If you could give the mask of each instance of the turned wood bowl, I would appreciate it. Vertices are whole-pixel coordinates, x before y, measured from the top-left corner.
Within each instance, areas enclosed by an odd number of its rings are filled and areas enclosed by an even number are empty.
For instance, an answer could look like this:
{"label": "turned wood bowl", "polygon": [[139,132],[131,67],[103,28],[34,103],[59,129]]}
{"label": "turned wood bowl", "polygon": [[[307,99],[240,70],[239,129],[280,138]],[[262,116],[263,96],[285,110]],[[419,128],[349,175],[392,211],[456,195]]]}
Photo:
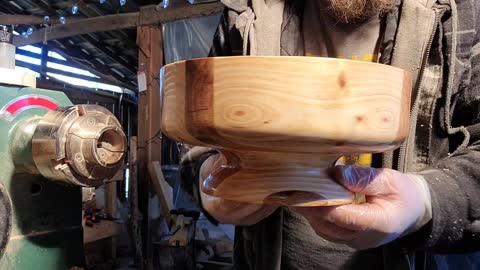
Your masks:
{"label": "turned wood bowl", "polygon": [[203,181],[202,190],[210,195],[243,202],[299,206],[333,205],[351,203],[356,196],[330,178],[326,171],[340,156],[365,153],[377,153],[396,148],[402,143],[408,133],[411,89],[411,76],[404,70],[376,63],[317,57],[247,57],[220,57],[189,60],[166,65],[161,71],[162,132],[172,139],[194,145],[210,147],[218,150],[220,154],[215,162],[212,173]]}

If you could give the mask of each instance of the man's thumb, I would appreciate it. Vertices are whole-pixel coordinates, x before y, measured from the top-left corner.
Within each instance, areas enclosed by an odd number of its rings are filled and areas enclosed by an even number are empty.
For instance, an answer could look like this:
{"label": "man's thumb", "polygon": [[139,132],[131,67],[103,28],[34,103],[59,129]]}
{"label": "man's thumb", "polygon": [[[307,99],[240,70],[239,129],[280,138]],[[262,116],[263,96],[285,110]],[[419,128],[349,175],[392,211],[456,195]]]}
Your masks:
{"label": "man's thumb", "polygon": [[392,192],[391,188],[392,186],[390,181],[394,179],[393,175],[394,171],[390,170],[367,167],[345,166],[340,165],[332,168],[331,174],[336,181],[350,191],[367,195],[385,195]]}

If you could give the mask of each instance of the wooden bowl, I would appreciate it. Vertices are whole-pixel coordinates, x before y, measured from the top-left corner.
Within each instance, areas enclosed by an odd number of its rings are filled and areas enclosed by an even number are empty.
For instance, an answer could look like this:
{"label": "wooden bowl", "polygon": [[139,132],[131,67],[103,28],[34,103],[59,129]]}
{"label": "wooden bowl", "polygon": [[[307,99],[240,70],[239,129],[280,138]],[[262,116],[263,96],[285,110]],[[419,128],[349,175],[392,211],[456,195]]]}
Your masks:
{"label": "wooden bowl", "polygon": [[162,131],[170,138],[194,145],[213,147],[219,150],[221,155],[212,174],[206,180],[202,188],[207,194],[244,202],[302,206],[313,206],[351,203],[354,196],[327,176],[325,172],[341,155],[380,152],[396,148],[405,138],[408,131],[411,88],[411,77],[406,71],[386,65],[358,61],[313,57],[254,57],[249,56],[195,59],[166,65],[161,72]]}

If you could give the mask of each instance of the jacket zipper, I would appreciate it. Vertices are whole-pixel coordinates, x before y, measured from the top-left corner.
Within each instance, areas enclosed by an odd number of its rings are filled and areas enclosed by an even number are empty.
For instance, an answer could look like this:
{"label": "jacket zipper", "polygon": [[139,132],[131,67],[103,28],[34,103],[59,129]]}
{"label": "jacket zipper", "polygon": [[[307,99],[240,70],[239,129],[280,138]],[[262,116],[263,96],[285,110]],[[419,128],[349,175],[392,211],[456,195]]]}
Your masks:
{"label": "jacket zipper", "polygon": [[403,252],[407,260],[408,265],[409,269],[410,270],[415,270],[415,265],[413,261],[409,255],[407,249],[405,248],[404,247]]}
{"label": "jacket zipper", "polygon": [[[422,89],[424,82],[423,76],[424,74],[433,43],[434,38],[437,31],[436,30],[439,24],[440,20],[439,11],[435,8],[435,20],[426,50],[422,64],[419,74],[420,82],[416,90],[414,102],[412,108],[410,112],[410,118],[412,114],[418,110],[418,99],[420,95],[420,90]],[[406,151],[408,144],[408,138],[405,143],[400,146],[397,166],[397,170],[403,172],[405,171],[406,163],[405,151]],[[409,270],[415,270],[415,265],[406,248],[402,249],[407,261]],[[412,134],[415,126],[411,125],[409,127],[409,134]]]}
{"label": "jacket zipper", "polygon": [[[440,21],[439,11],[435,8],[435,20],[427,47],[419,74],[420,82],[415,92],[415,97],[412,108],[410,112],[410,118],[412,115],[412,113],[418,111],[418,99],[420,95],[420,90],[424,83],[423,75],[426,68],[426,65],[428,61],[428,57],[430,56],[431,49],[436,32],[438,26]],[[407,148],[409,138],[407,141],[400,146],[397,166],[397,170],[401,172],[405,172],[406,163],[405,152]],[[413,133],[413,131],[416,127],[413,125],[409,125],[409,135]]]}

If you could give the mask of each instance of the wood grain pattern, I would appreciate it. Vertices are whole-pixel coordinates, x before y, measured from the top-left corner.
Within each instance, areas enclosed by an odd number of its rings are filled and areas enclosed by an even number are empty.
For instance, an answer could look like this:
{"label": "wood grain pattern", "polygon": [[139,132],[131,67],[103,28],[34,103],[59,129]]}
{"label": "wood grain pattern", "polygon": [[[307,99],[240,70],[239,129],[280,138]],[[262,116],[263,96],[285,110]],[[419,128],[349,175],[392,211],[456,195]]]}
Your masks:
{"label": "wood grain pattern", "polygon": [[167,65],[163,68],[161,84],[163,95],[162,131],[171,138],[191,144],[218,148],[223,154],[222,160],[204,187],[204,191],[212,195],[246,202],[309,206],[334,204],[351,202],[353,198],[351,194],[328,178],[324,171],[339,157],[347,154],[381,152],[395,148],[404,140],[408,130],[411,86],[410,75],[403,70],[384,65],[357,61],[311,57],[222,57],[190,60]]}

